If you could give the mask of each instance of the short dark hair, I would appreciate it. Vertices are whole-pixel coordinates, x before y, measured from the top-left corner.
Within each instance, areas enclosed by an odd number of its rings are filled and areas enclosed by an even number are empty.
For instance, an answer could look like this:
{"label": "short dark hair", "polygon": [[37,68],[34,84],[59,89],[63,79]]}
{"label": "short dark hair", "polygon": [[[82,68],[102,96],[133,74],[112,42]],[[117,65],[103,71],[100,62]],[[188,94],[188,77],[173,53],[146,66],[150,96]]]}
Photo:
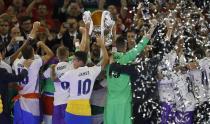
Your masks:
{"label": "short dark hair", "polygon": [[20,22],[20,24],[24,24],[22,23],[29,20],[32,21],[32,17],[28,16],[23,16],[19,18]]}
{"label": "short dark hair", "polygon": [[116,47],[119,48],[124,48],[126,45],[127,41],[125,37],[123,36],[119,36],[116,40]]}
{"label": "short dark hair", "polygon": [[59,48],[58,46],[56,53],[57,53],[57,57],[62,60],[67,59],[69,55],[69,49],[67,47],[61,46]]}
{"label": "short dark hair", "polygon": [[33,47],[30,45],[28,45],[24,48],[23,48],[21,52],[22,52],[22,55],[24,59],[31,59],[33,56]]}
{"label": "short dark hair", "polygon": [[79,60],[83,62],[85,64],[87,61],[87,53],[82,51],[78,51],[76,52],[75,52],[74,56]]}
{"label": "short dark hair", "polygon": [[76,20],[77,23],[79,21],[76,17],[68,15],[66,19],[66,21],[69,20]]}

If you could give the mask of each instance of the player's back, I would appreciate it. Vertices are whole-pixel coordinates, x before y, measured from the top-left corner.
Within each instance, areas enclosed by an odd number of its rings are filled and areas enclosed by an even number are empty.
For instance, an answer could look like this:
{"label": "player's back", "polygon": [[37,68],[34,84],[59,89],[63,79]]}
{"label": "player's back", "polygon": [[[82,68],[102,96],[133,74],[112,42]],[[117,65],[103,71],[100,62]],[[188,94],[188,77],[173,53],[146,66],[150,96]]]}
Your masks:
{"label": "player's back", "polygon": [[175,82],[174,89],[175,99],[176,103],[176,107],[179,111],[184,110],[185,112],[188,111],[193,111],[195,107],[196,102],[193,94],[193,91],[190,91],[189,86],[190,88],[189,80],[188,82],[189,73],[183,73],[177,72],[176,75],[178,75],[174,77],[174,84]]}
{"label": "player's back", "polygon": [[70,100],[85,99],[89,99],[92,92],[93,86],[96,78],[100,72],[101,70],[101,66],[96,66],[90,67],[84,66],[86,67],[81,67],[77,69],[70,70],[64,74],[64,75],[59,78],[62,82],[69,82],[70,84]]}
{"label": "player's back", "polygon": [[207,100],[207,94],[206,94],[207,92],[208,84],[205,79],[208,78],[204,75],[206,74],[205,71],[201,71],[200,69],[194,69],[196,70],[191,70],[189,73],[190,79],[192,83],[193,93],[194,91],[195,97],[199,103],[200,104]]}
{"label": "player's back", "polygon": [[[29,68],[28,71],[28,75],[23,81],[19,82],[20,87],[21,85],[22,90],[19,91],[19,94],[36,93],[40,92],[39,91],[39,87],[38,80],[40,67],[42,66],[42,61],[41,57],[37,56],[36,56]],[[24,67],[23,66],[23,62],[26,60],[22,58],[20,59],[16,59],[13,66],[14,69],[16,74],[19,74]]]}
{"label": "player's back", "polygon": [[199,64],[202,70],[205,71],[209,82],[210,80],[210,58],[206,57],[202,59],[199,61]]}
{"label": "player's back", "polygon": [[67,112],[75,115],[90,116],[91,114],[90,102],[90,98],[95,80],[101,70],[101,66],[96,66],[90,67],[84,66],[86,67],[81,67],[77,69],[70,70],[64,74],[64,75],[59,78],[62,81],[60,82],[65,82],[70,84],[70,96],[68,101],[66,110]]}
{"label": "player's back", "polygon": [[125,74],[114,73],[111,75],[109,75],[109,72],[110,66],[109,66],[106,71],[107,78],[108,94],[109,94],[107,98],[108,98],[108,101],[106,102],[113,103],[121,103],[128,102],[129,99],[131,99],[131,87],[129,86],[131,82],[130,81],[130,76]]}
{"label": "player's back", "polygon": [[[14,116],[14,122],[20,121],[18,119],[23,116],[23,118],[26,117],[30,120],[30,119],[39,123],[40,119],[40,115],[39,88],[39,84],[38,79],[40,67],[42,66],[42,61],[41,57],[37,56],[35,56],[33,61],[28,69],[28,74],[26,78],[20,82],[19,83],[20,88],[21,88],[18,95],[14,98],[15,100],[15,104],[14,111],[15,109]],[[14,68],[16,74],[20,73],[23,68],[23,64],[25,60],[22,57],[21,59],[17,59],[15,60],[13,68]]]}
{"label": "player's back", "polygon": [[[63,82],[58,81],[54,82],[55,91],[54,94],[54,105],[57,105],[66,104],[68,99],[70,90],[69,91],[70,87],[70,83],[68,82]],[[65,71],[66,73],[67,71],[72,69],[71,65],[67,62],[60,62],[56,65],[55,70],[56,75],[58,78],[61,77],[63,74],[64,76]]]}
{"label": "player's back", "polygon": [[158,85],[160,100],[162,102],[171,103],[169,104],[174,104],[174,93],[173,91],[174,85],[172,77],[172,75],[168,77],[164,76],[163,79],[160,80]]}

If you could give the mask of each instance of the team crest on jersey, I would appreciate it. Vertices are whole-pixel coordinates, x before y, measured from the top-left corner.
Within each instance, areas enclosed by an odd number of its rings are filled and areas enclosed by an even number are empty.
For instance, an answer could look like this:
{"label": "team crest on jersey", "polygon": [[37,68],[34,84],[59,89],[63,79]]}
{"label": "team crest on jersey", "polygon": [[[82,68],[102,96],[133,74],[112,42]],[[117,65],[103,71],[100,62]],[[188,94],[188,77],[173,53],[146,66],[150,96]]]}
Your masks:
{"label": "team crest on jersey", "polygon": [[112,77],[117,78],[121,77],[120,76],[120,73],[118,72],[112,72]]}

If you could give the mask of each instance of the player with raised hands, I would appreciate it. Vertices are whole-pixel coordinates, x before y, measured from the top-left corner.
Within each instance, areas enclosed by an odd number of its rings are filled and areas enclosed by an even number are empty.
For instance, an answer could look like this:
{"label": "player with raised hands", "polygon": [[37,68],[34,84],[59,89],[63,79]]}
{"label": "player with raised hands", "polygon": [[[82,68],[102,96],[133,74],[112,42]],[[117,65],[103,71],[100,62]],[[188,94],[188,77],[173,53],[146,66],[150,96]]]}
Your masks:
{"label": "player with raised hands", "polygon": [[[14,108],[14,123],[17,124],[27,123],[29,122],[32,124],[40,124],[40,119],[41,121],[40,115],[40,111],[39,96],[40,98],[39,91],[39,85],[38,80],[40,67],[45,63],[52,57],[54,56],[53,52],[41,41],[37,42],[37,47],[43,49],[43,50],[46,54],[43,56],[35,55],[33,47],[31,45],[27,45],[26,47],[22,49],[22,58],[17,58],[14,63],[13,66],[14,69],[16,74],[20,73],[20,72],[23,68],[23,62],[26,60],[32,60],[32,64],[30,66],[28,70],[28,76],[23,80],[19,82],[19,85],[20,89],[17,96],[14,99],[15,103]],[[32,31],[30,36],[34,38],[36,36],[36,32],[40,26],[40,22],[34,22]]]}
{"label": "player with raised hands", "polygon": [[72,62],[73,64],[73,69],[66,72],[63,76],[59,77],[60,82],[68,82],[69,84],[70,92],[69,94],[70,96],[68,100],[67,105],[65,117],[65,122],[68,124],[76,123],[79,124],[91,124],[92,122],[91,117],[90,98],[95,80],[98,75],[105,67],[108,62],[108,55],[107,51],[105,47],[103,38],[101,38],[97,37],[97,41],[103,52],[103,56],[102,63],[100,66],[94,66],[90,67],[86,66],[87,58],[87,53],[80,51],[75,52],[74,57]]}

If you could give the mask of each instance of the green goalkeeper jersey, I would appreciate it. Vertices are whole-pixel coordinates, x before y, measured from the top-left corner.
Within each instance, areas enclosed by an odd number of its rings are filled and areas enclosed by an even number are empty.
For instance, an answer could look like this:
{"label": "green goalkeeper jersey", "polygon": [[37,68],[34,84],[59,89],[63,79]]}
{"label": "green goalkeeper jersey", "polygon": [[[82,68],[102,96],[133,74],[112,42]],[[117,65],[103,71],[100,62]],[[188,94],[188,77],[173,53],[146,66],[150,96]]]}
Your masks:
{"label": "green goalkeeper jersey", "polygon": [[[110,76],[109,73],[109,65],[108,65],[106,70],[107,74],[108,91],[107,98],[107,103],[105,109],[105,116],[104,120],[105,124],[131,124],[131,87],[129,83],[130,83],[130,78],[128,75],[122,74],[114,74]],[[136,47],[125,53],[119,52],[114,53],[113,56],[114,60],[118,63],[123,64],[127,64],[133,62],[140,53],[142,51],[149,41],[150,40],[145,37],[138,43]]]}

